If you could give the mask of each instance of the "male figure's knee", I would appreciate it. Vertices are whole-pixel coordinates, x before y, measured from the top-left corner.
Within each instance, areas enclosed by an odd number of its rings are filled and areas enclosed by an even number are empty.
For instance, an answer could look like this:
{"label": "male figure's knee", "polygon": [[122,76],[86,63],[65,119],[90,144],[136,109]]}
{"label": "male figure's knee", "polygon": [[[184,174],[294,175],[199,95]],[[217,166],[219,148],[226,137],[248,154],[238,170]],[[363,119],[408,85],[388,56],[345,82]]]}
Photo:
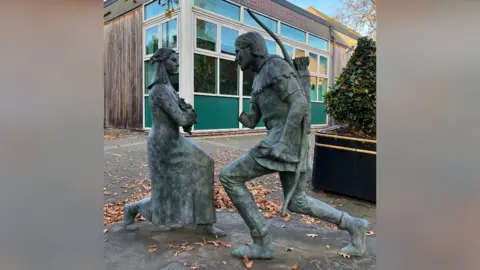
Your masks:
{"label": "male figure's knee", "polygon": [[221,183],[224,187],[225,188],[229,187],[233,184],[232,183],[230,175],[230,170],[229,172],[228,168],[223,168],[220,170],[219,179]]}

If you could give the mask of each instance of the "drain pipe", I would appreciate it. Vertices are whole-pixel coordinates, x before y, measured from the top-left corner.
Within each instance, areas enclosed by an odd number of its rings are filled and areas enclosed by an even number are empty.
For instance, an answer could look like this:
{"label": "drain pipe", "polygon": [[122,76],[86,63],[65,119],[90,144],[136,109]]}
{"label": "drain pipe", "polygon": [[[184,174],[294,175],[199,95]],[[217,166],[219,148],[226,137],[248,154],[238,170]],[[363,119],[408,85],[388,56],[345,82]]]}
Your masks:
{"label": "drain pipe", "polygon": [[[333,84],[335,76],[335,72],[336,48],[336,41],[334,29],[333,29],[331,24],[329,24],[330,37],[333,43],[332,54],[331,58],[331,62],[330,67],[331,65],[330,79],[329,77],[330,84]],[[328,127],[332,127],[335,123],[334,119],[330,116],[328,116],[328,120],[327,125]]]}

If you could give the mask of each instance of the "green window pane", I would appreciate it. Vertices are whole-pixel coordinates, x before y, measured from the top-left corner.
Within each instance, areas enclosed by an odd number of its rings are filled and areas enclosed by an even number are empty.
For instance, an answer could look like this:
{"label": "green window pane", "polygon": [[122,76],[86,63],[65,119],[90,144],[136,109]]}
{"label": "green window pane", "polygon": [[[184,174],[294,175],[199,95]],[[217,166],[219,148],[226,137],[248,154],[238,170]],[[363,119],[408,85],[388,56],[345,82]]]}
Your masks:
{"label": "green window pane", "polygon": [[317,101],[317,77],[312,76],[311,79],[310,91],[311,95],[311,101]]}
{"label": "green window pane", "polygon": [[250,70],[243,71],[243,96],[250,96],[252,92],[252,88],[254,76],[254,73],[249,69]]}
{"label": "green window pane", "polygon": [[149,55],[155,53],[158,49],[158,45],[159,37],[158,33],[159,31],[158,26],[154,26],[156,27],[152,27],[146,30],[145,37],[145,51],[146,55]]}
{"label": "green window pane", "polygon": [[313,53],[309,53],[309,59],[310,57],[309,64],[309,71],[313,73],[317,73],[318,71],[318,55]]}
{"label": "green window pane", "polygon": [[145,94],[148,94],[148,90],[147,87],[152,83],[153,69],[153,64],[149,61],[145,61],[144,63],[144,67],[145,77],[144,75],[145,81]]}
{"label": "green window pane", "polygon": [[[272,32],[277,33],[277,21],[264,16],[254,12],[255,16],[272,31]],[[263,28],[251,17],[249,13],[245,10],[244,15],[244,23],[251,26],[258,28],[263,30]]]}
{"label": "green window pane", "polygon": [[319,97],[319,101],[324,101],[324,94],[326,94],[328,90],[328,79],[324,78],[319,78],[318,80],[319,92],[321,92],[321,96]]}
{"label": "green window pane", "polygon": [[225,60],[220,58],[220,88],[219,93],[225,95],[238,95],[238,65],[233,61]]}
{"label": "green window pane", "polygon": [[306,33],[295,28],[289,26],[282,23],[281,26],[281,32],[280,34],[285,37],[304,43],[305,43],[306,35]]}
{"label": "green window pane", "polygon": [[[158,15],[160,15],[164,13],[169,6],[167,5],[158,4],[158,1],[154,1],[150,3],[146,5],[145,4],[144,13],[144,19],[147,20]],[[175,8],[175,9],[179,6],[174,2],[176,1],[171,1],[170,8]],[[162,1],[162,3],[163,4],[163,2],[167,2],[166,1]]]}
{"label": "green window pane", "polygon": [[144,124],[146,128],[151,128],[152,126],[152,121],[151,106],[149,96],[145,96],[144,99],[145,110],[144,113],[145,115],[144,120]]}
{"label": "green window pane", "polygon": [[235,55],[235,41],[239,34],[240,33],[236,30],[225,27],[222,27],[221,38],[221,52],[226,54]]}
{"label": "green window pane", "polygon": [[276,54],[276,45],[275,41],[267,39],[265,39],[267,50],[269,54]]}
{"label": "green window pane", "polygon": [[216,51],[217,29],[217,25],[212,23],[197,19],[197,48],[205,49],[207,50]]}
{"label": "green window pane", "polygon": [[177,46],[177,19],[173,19],[175,20],[172,20],[162,24],[162,47],[165,48],[176,48]]}
{"label": "green window pane", "polygon": [[328,60],[326,57],[322,56],[320,56],[320,72],[321,74],[325,74],[326,76],[328,68],[327,64]]}
{"label": "green window pane", "polygon": [[205,93],[216,94],[216,82],[217,62],[216,58],[203,55],[195,54],[194,57],[194,86],[195,92],[201,93]]}
{"label": "green window pane", "polygon": [[240,21],[240,7],[238,6],[222,0],[195,0],[194,4],[199,7],[226,17],[237,21]]}
{"label": "green window pane", "polygon": [[320,50],[329,51],[329,41],[325,40],[310,34],[309,37],[309,42],[308,42],[310,46],[320,49]]}

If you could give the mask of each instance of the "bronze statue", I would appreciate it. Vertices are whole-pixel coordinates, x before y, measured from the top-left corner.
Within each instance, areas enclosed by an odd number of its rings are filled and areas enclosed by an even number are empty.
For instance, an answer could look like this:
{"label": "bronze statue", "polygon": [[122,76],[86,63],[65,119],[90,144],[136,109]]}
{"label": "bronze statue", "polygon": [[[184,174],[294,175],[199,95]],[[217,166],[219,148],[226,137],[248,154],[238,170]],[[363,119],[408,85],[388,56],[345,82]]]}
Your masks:
{"label": "bronze statue", "polygon": [[212,226],[216,221],[216,214],[214,200],[214,160],[198,146],[179,132],[180,125],[186,132],[190,132],[192,126],[196,123],[197,115],[192,106],[181,99],[171,84],[170,79],[171,75],[178,73],[178,54],[170,48],[159,48],[150,60],[154,63],[154,72],[152,82],[148,87],[152,114],[152,127],[147,138],[147,149],[151,176],[152,196],[132,204],[126,205],[124,209],[124,226],[126,230],[134,230],[138,228],[134,223],[135,216],[139,213],[146,219],[156,225],[175,227],[187,224],[196,224],[198,233],[219,236],[225,236],[224,232]]}
{"label": "bronze statue", "polygon": [[253,18],[278,42],[284,53],[286,60],[276,55],[268,55],[264,39],[259,33],[251,32],[240,35],[235,42],[236,52],[236,61],[243,71],[249,69],[256,73],[252,87],[250,110],[247,114],[243,111],[238,120],[244,125],[253,129],[262,117],[268,132],[262,140],[241,157],[227,165],[220,173],[220,180],[230,198],[251,231],[253,243],[239,248],[233,251],[232,255],[241,258],[245,255],[252,259],[274,259],[274,250],[271,237],[268,233],[268,229],[252,195],[247,188],[245,183],[255,178],[268,174],[279,172],[285,198],[282,216],[286,210],[315,217],[337,225],[341,229],[349,231],[353,242],[341,250],[348,255],[359,256],[365,255],[365,239],[368,226],[368,222],[364,219],[353,217],[323,202],[305,195],[307,172],[311,171],[311,162],[308,154],[310,150],[308,133],[310,129],[308,96],[306,96],[299,75],[285,49],[276,36],[257,19],[254,14],[250,13]]}

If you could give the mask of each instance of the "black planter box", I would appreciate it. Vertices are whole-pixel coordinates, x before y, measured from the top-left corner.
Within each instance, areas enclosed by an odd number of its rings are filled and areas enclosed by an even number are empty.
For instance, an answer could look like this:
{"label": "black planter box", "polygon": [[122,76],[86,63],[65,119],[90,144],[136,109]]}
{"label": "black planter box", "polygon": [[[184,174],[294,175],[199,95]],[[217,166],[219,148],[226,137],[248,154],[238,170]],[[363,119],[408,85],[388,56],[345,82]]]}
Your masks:
{"label": "black planter box", "polygon": [[314,158],[312,182],[312,188],[376,203],[376,140],[371,140],[347,136],[341,136],[320,131],[315,134]]}

